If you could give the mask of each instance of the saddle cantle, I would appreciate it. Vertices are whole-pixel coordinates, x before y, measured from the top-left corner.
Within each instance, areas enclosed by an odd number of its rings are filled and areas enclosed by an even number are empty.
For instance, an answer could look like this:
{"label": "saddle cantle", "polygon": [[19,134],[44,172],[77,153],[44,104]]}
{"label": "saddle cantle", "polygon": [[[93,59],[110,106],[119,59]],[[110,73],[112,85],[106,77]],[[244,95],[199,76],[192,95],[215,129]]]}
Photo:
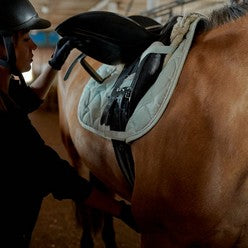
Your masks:
{"label": "saddle cantle", "polygon": [[63,37],[66,36],[72,36],[80,38],[83,43],[81,51],[87,55],[105,64],[114,65],[122,63],[124,64],[132,62],[136,58],[153,42],[159,39],[161,25],[153,20],[153,21],[149,18],[137,16],[127,17],[115,13],[104,11],[92,11],[78,14],[64,21],[55,29],[57,33]]}

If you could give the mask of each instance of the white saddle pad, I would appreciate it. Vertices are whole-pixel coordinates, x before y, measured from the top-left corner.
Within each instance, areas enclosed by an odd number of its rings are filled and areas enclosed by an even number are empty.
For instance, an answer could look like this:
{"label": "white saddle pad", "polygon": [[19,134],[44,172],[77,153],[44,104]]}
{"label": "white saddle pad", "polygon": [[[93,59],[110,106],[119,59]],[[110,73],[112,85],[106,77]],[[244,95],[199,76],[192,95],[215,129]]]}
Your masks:
{"label": "white saddle pad", "polygon": [[[108,77],[101,85],[92,78],[90,79],[85,87],[80,99],[78,107],[78,118],[81,125],[88,130],[107,139],[114,139],[124,141],[127,143],[139,138],[148,132],[156,124],[166,108],[172,94],[175,88],[186,58],[192,42],[197,24],[203,17],[201,14],[191,14],[187,16],[179,19],[172,32],[173,39],[170,46],[166,46],[159,42],[154,42],[141,56],[140,61],[149,53],[163,53],[167,54],[163,68],[156,81],[144,96],[138,104],[133,114],[127,123],[126,130],[122,132],[110,130],[109,126],[101,125],[100,122],[104,109],[108,102],[108,96],[110,96],[112,91],[112,87],[121,72],[123,68],[123,65],[113,66],[103,64],[97,71],[103,78]],[[131,85],[134,73],[124,80],[123,87]]]}

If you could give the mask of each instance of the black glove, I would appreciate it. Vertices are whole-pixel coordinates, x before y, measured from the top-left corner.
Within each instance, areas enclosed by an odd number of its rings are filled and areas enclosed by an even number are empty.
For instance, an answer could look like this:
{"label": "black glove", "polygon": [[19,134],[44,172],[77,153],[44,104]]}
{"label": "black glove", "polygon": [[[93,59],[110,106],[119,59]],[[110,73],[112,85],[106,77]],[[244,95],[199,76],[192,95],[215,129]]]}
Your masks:
{"label": "black glove", "polygon": [[131,228],[137,232],[139,233],[140,231],[135,221],[131,211],[131,206],[127,204],[123,201],[120,201],[121,207],[121,212],[119,216],[116,217],[120,219]]}
{"label": "black glove", "polygon": [[60,39],[57,44],[54,52],[51,58],[48,62],[52,68],[56,70],[60,70],[70,53],[73,48],[78,48],[82,46],[81,41],[78,39],[74,37],[64,37]]}

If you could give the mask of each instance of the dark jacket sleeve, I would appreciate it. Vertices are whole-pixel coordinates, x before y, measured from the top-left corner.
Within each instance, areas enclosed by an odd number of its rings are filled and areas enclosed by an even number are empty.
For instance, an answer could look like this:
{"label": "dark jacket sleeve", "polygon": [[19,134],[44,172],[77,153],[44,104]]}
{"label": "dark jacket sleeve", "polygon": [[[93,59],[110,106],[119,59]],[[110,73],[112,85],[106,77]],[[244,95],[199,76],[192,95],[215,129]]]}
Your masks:
{"label": "dark jacket sleeve", "polygon": [[26,195],[38,195],[43,197],[51,193],[57,199],[71,199],[75,201],[83,201],[91,192],[91,184],[85,179],[78,174],[74,167],[60,157],[54,149],[46,145],[44,141],[32,124],[30,120],[26,114],[22,112],[20,108],[15,109],[10,108],[10,110],[6,112],[0,112],[0,144],[2,148],[1,151],[1,168],[5,170],[3,174],[9,175],[10,181],[9,179],[8,184],[14,184],[13,188],[19,184],[18,191],[25,192]]}
{"label": "dark jacket sleeve", "polygon": [[80,176],[74,167],[67,161],[61,158],[57,152],[52,148],[50,146],[46,145],[44,141],[39,135],[33,127],[33,135],[30,136],[26,143],[26,153],[25,157],[30,165],[29,168],[31,174],[37,181],[33,183],[43,191],[43,195],[48,195],[46,194],[52,193],[55,198],[60,200],[65,199],[71,199],[75,201],[80,202],[87,198],[91,192],[92,186],[90,182],[84,178]]}
{"label": "dark jacket sleeve", "polygon": [[[48,167],[46,171],[50,174],[46,177],[48,178],[47,184],[51,187],[47,190],[52,193],[55,198],[59,200],[66,199],[71,199],[77,202],[81,202],[85,200],[90,194],[92,189],[92,186],[90,182],[79,175],[75,168],[70,165],[67,161],[60,158],[59,156],[51,147],[44,145],[40,152],[45,154],[43,165],[44,167]],[[39,155],[43,156],[42,154]]]}
{"label": "dark jacket sleeve", "polygon": [[22,110],[26,113],[30,113],[39,108],[40,106],[43,102],[34,92],[29,86],[20,84],[21,83],[17,80],[11,79],[9,89],[9,94],[18,106],[19,105]]}

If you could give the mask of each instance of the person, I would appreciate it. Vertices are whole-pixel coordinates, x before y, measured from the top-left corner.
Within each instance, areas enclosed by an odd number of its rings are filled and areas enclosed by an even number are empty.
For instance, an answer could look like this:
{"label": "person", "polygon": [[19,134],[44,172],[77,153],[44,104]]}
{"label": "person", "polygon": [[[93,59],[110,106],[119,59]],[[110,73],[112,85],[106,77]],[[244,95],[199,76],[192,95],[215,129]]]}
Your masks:
{"label": "person", "polygon": [[29,119],[28,114],[36,109],[42,104],[57,73],[64,63],[71,50],[80,46],[80,41],[69,37],[61,38],[58,42],[53,54],[46,67],[40,75],[31,85],[27,85],[22,74],[30,69],[34,51],[37,47],[30,37],[30,30],[47,28],[51,25],[49,21],[39,17],[32,4],[27,0],[1,0],[0,17],[0,121],[1,197],[1,223],[2,227],[1,240],[8,247],[28,248],[38,216],[43,198],[51,193],[56,200],[70,199],[104,211],[122,220],[131,227],[137,229],[131,211],[131,206],[122,201],[118,201],[99,191],[91,185],[89,181],[78,175],[74,167],[60,157],[55,150],[47,146]]}

